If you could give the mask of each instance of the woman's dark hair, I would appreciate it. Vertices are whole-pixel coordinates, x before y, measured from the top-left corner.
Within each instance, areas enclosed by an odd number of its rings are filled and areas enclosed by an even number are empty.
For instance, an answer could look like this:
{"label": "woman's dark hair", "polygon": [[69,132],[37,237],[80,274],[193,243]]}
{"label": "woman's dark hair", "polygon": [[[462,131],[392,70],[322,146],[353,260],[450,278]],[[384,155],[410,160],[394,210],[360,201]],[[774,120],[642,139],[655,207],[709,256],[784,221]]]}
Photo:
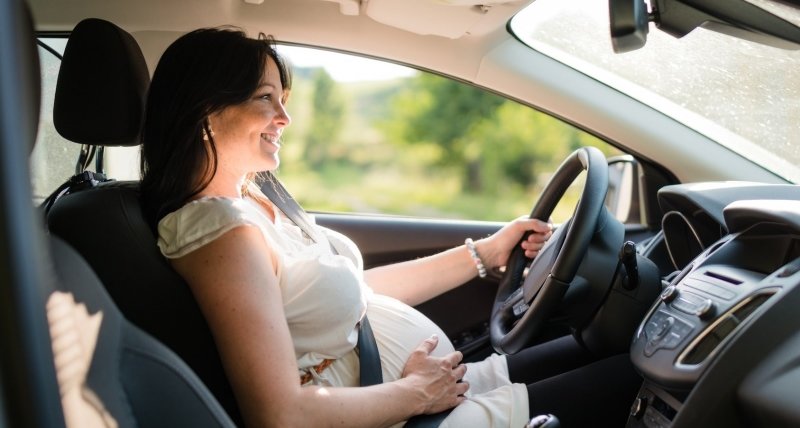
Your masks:
{"label": "woman's dark hair", "polygon": [[208,127],[208,116],[227,107],[243,103],[253,95],[261,82],[268,58],[272,58],[278,66],[281,82],[286,94],[291,86],[291,76],[285,63],[276,52],[273,39],[262,34],[256,39],[248,38],[242,30],[224,27],[195,30],[182,36],[169,46],[160,59],[151,82],[146,107],[141,156],[141,191],[143,214],[154,231],[159,220],[169,213],[179,208],[205,188],[216,172],[217,157],[213,134]]}

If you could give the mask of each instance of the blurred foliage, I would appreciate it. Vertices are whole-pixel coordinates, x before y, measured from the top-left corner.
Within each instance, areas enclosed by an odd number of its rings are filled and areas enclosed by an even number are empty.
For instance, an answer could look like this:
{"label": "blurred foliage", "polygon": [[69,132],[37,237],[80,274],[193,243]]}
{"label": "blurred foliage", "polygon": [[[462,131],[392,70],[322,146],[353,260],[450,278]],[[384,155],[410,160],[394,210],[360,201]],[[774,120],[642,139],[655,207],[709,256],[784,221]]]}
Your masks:
{"label": "blurred foliage", "polygon": [[318,169],[330,159],[331,150],[330,141],[336,141],[341,130],[341,125],[344,114],[344,101],[336,83],[324,69],[318,68],[312,76],[313,91],[311,101],[311,116],[310,127],[305,137],[306,153],[305,159],[313,169]]}
{"label": "blurred foliage", "polygon": [[[557,119],[479,88],[427,73],[418,73],[412,77],[387,81],[347,83],[336,82],[321,69],[302,69],[296,72],[289,108],[293,118],[293,125],[285,132],[281,166],[277,173],[302,204],[311,211],[356,212],[489,220],[507,220],[530,212],[532,205],[551,174],[568,154],[580,146],[589,145],[598,147],[608,155],[617,155],[618,151],[601,140]],[[567,194],[553,219],[560,220],[569,217],[577,199],[577,189]]]}

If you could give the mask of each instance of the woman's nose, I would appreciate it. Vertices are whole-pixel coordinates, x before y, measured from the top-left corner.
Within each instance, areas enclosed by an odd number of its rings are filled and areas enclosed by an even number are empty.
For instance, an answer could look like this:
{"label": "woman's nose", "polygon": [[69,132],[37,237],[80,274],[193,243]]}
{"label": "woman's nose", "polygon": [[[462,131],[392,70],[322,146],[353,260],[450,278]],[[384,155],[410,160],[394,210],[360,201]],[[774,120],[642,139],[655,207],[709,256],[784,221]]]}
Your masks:
{"label": "woman's nose", "polygon": [[277,110],[277,113],[274,119],[276,123],[283,127],[289,126],[291,123],[291,118],[283,104],[280,104]]}

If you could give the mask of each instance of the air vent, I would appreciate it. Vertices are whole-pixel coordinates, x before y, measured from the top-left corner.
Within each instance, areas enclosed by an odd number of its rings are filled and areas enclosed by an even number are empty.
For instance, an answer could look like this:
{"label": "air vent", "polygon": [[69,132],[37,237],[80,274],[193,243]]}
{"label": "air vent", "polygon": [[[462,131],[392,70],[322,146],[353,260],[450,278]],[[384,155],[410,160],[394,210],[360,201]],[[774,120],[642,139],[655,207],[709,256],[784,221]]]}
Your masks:
{"label": "air vent", "polygon": [[757,294],[751,296],[724,314],[713,324],[703,332],[692,342],[678,359],[678,364],[689,365],[697,365],[703,363],[718,347],[723,341],[727,337],[749,318],[749,316],[772,296],[777,290],[764,290]]}

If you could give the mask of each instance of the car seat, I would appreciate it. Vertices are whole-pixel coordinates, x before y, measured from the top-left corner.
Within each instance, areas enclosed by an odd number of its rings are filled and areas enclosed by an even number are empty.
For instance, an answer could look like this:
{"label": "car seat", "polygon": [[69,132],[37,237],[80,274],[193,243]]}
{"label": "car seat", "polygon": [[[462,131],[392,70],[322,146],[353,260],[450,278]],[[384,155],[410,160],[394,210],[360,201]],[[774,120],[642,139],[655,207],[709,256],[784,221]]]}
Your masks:
{"label": "car seat", "polygon": [[[77,250],[87,261],[99,278],[113,300],[127,319],[165,344],[182,358],[209,388],[237,425],[241,425],[241,417],[208,326],[189,288],[158,251],[154,234],[145,221],[140,208],[138,181],[106,181],[80,191],[75,191],[58,199],[47,214],[48,229]],[[140,106],[144,106],[149,77],[141,50],[131,35],[110,22],[98,19],[87,19],[77,24],[67,43],[56,89],[57,95],[53,115],[59,131],[66,138],[76,143],[109,146],[138,144],[143,117]]]}
{"label": "car seat", "polygon": [[78,253],[61,240],[50,236],[49,247],[55,281],[51,282],[53,288],[43,290],[53,344],[54,359],[64,405],[64,413],[68,426],[91,426],[93,421],[99,422],[99,426],[139,427],[175,427],[179,426],[208,427],[234,427],[233,423],[220,405],[188,366],[170,350],[125,319],[108,296],[98,278]]}
{"label": "car seat", "polygon": [[0,281],[3,285],[0,311],[3,315],[3,333],[0,337],[3,375],[0,397],[0,425],[35,427],[62,427],[68,414],[70,426],[87,427],[92,414],[99,426],[143,427],[201,426],[232,427],[232,422],[202,383],[180,359],[150,336],[128,323],[119,313],[88,266],[73,249],[52,235],[45,237],[41,224],[35,221],[30,187],[22,184],[29,179],[25,156],[33,148],[38,120],[40,82],[30,12],[20,0],[1,4],[0,21],[8,31],[0,42],[0,50],[17,59],[14,66],[0,69],[0,124],[14,132],[0,134],[0,160],[5,179],[0,186],[3,213],[0,217],[4,238],[0,240]]}
{"label": "car seat", "polygon": [[40,269],[43,252],[41,223],[35,221],[31,204],[32,197],[28,183],[30,179],[27,161],[35,141],[38,122],[41,90],[40,71],[30,11],[21,0],[0,0],[0,51],[5,60],[0,68],[0,171],[2,178],[0,186],[0,425],[37,428],[63,426],[63,416],[43,303],[38,287],[47,279]]}

